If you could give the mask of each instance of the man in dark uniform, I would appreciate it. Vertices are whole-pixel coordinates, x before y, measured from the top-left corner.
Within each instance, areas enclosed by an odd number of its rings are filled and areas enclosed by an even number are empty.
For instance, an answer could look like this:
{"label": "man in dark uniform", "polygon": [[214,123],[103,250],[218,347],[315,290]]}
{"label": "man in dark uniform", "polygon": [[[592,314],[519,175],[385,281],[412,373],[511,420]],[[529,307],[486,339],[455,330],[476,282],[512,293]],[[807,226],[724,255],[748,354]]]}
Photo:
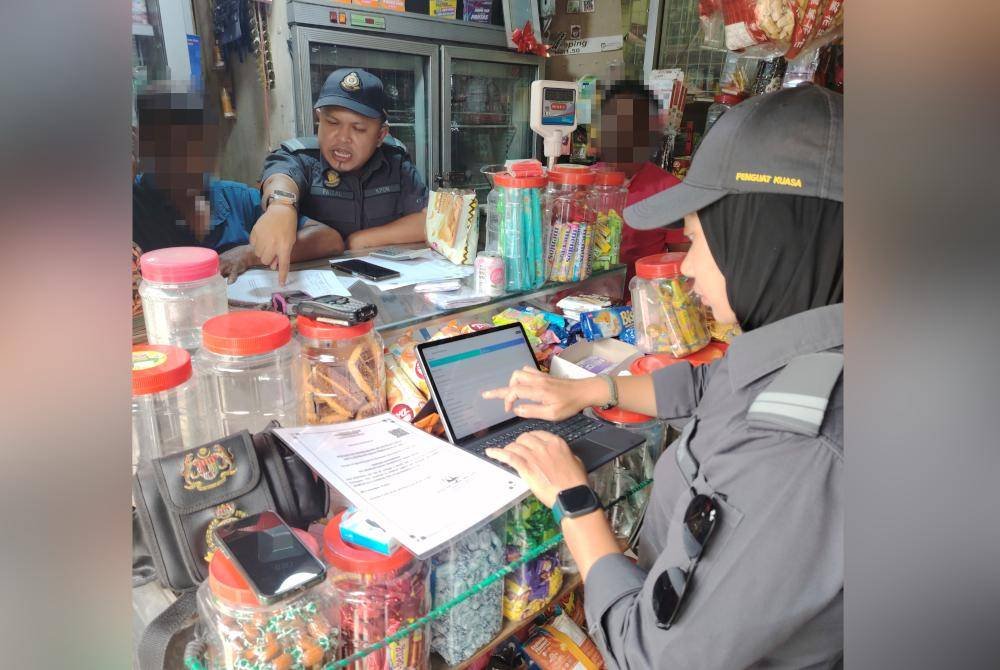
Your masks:
{"label": "man in dark uniform", "polygon": [[328,77],[315,104],[318,127],[317,137],[289,140],[266,158],[261,179],[263,214],[252,229],[250,241],[261,262],[279,270],[279,280],[283,283],[292,257],[300,216],[305,224],[316,221],[328,226],[325,236],[338,237],[344,249],[358,249],[425,240],[425,212],[428,196],[427,187],[400,143],[389,136],[382,81],[359,67],[336,70]]}

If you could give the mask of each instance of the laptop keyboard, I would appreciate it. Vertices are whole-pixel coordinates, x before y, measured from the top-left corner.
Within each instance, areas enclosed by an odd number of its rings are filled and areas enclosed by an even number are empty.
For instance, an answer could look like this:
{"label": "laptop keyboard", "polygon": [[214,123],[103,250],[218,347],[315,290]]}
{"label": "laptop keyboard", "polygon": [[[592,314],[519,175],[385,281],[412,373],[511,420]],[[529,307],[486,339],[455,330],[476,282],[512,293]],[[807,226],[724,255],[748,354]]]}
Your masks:
{"label": "laptop keyboard", "polygon": [[570,443],[599,428],[602,424],[582,414],[578,414],[561,422],[552,422],[540,420],[527,420],[504,432],[491,436],[484,441],[472,444],[468,448],[481,454],[487,448],[498,448],[503,447],[513,442],[523,433],[538,430],[544,430],[562,437],[566,442]]}

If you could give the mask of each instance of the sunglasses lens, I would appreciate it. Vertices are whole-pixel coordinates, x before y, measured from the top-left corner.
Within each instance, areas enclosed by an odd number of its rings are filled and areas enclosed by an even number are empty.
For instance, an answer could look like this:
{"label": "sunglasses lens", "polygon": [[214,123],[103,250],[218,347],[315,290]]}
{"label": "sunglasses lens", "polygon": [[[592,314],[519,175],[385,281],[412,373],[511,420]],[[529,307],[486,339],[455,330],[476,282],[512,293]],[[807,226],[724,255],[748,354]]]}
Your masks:
{"label": "sunglasses lens", "polygon": [[680,568],[672,567],[660,574],[654,586],[652,593],[652,603],[658,625],[662,628],[669,628],[672,623],[681,602],[688,574]]}
{"label": "sunglasses lens", "polygon": [[685,513],[684,528],[684,537],[686,548],[690,558],[699,555],[703,549],[705,543],[713,531],[720,517],[720,511],[714,500],[706,495],[698,494],[692,500]]}

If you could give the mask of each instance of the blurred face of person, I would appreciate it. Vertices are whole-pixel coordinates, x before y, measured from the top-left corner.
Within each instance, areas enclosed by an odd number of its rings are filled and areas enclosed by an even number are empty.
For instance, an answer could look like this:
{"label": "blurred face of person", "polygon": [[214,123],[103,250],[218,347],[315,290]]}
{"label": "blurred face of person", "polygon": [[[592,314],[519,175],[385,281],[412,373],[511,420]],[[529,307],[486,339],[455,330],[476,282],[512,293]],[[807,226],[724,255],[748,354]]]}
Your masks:
{"label": "blurred face of person", "polygon": [[200,190],[204,183],[204,175],[214,173],[216,166],[216,155],[217,129],[213,124],[165,123],[155,123],[144,126],[140,124],[138,131],[138,150],[142,169],[155,175],[157,187],[171,191]]}
{"label": "blurred face of person", "polygon": [[657,148],[662,132],[662,126],[654,106],[637,96],[626,93],[614,97],[602,107],[600,125],[600,141],[601,159],[630,174],[634,174],[644,162],[650,160]]}
{"label": "blurred face of person", "polygon": [[374,119],[339,106],[330,106],[316,110],[319,125],[317,135],[322,155],[332,168],[340,172],[350,172],[358,169],[366,164],[388,133],[388,127],[379,119]]}
{"label": "blurred face of person", "polygon": [[711,308],[714,318],[718,323],[727,325],[737,323],[737,318],[732,309],[727,294],[726,280],[715,260],[708,245],[697,213],[691,213],[684,217],[684,234],[691,244],[681,267],[682,273],[693,281],[693,292],[700,297],[701,302]]}

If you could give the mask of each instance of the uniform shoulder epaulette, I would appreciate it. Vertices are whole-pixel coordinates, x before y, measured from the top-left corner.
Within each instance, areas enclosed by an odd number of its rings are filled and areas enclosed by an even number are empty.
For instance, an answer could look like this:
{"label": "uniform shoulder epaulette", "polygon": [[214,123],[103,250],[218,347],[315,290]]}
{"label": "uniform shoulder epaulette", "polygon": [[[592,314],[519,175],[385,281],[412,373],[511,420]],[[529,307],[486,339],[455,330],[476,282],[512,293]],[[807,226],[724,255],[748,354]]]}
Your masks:
{"label": "uniform shoulder epaulette", "polygon": [[820,432],[832,392],[843,370],[844,358],[842,353],[823,352],[799,356],[791,360],[776,377],[754,400],[747,413],[748,423],[757,427],[784,430],[815,438]]}
{"label": "uniform shoulder epaulette", "polygon": [[290,153],[311,152],[319,152],[319,147],[317,138],[313,136],[311,137],[303,137],[286,140],[281,143],[281,147]]}
{"label": "uniform shoulder epaulette", "polygon": [[400,154],[410,159],[410,156],[406,145],[391,135],[387,135],[382,144],[383,148],[391,152]]}

